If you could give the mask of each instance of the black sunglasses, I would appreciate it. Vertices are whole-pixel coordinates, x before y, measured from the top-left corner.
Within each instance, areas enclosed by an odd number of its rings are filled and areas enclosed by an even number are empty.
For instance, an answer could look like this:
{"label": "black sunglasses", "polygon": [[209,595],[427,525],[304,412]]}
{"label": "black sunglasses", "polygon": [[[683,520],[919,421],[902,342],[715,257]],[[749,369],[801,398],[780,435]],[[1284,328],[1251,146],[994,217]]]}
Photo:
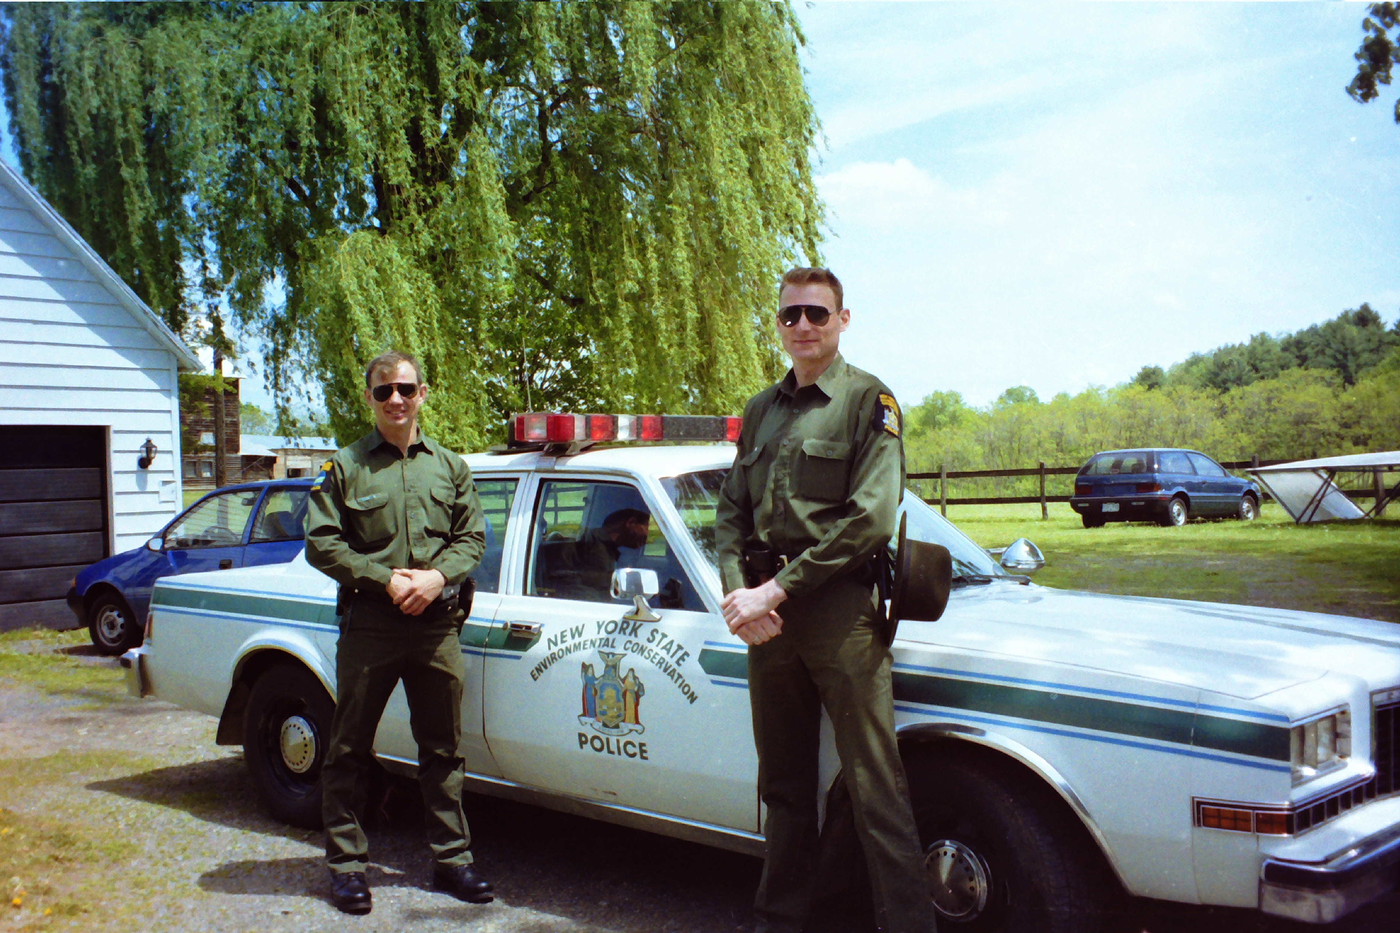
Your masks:
{"label": "black sunglasses", "polygon": [[388,401],[396,389],[403,398],[410,398],[417,394],[420,388],[419,384],[401,382],[399,383],[387,383],[376,386],[371,389],[371,394],[375,401],[382,403]]}
{"label": "black sunglasses", "polygon": [[811,324],[819,327],[825,325],[833,313],[824,306],[814,305],[801,305],[795,304],[781,308],[776,315],[780,324],[787,327],[792,327],[796,325],[804,313]]}

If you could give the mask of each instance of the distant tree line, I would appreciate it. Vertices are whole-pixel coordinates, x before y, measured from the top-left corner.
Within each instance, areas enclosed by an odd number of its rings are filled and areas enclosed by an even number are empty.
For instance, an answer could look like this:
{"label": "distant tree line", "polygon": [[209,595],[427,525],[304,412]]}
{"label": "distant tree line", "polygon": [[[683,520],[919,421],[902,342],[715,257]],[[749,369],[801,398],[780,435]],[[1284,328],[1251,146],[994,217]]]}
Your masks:
{"label": "distant tree line", "polygon": [[[906,447],[910,472],[1026,468],[1043,461],[1052,466],[1077,465],[1099,450],[1138,446],[1178,446],[1201,450],[1220,460],[1296,459],[1400,448],[1400,320],[1388,329],[1380,315],[1365,305],[1288,336],[1255,335],[1250,341],[1195,355],[1169,368],[1145,366],[1131,382],[1110,388],[1094,387],[1072,396],[1064,392],[1045,402],[1025,385],[1007,389],[989,408],[973,408],[956,392],[935,392],[907,413]],[[957,495],[1028,494],[1031,480],[1012,478],[960,481]]]}

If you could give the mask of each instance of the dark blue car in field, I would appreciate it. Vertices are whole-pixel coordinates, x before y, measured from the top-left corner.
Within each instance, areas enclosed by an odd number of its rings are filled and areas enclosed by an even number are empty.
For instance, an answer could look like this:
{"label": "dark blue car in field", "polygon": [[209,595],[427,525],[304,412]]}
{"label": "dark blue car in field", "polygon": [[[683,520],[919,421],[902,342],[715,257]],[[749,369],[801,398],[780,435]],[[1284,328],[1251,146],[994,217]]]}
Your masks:
{"label": "dark blue car in field", "polygon": [[169,575],[291,561],[303,548],[307,498],[313,478],[251,482],[217,489],[195,502],[142,547],[120,553],[93,564],[79,572],[66,598],[69,606],[89,631],[94,645],[104,654],[117,655],[142,642],[145,618],[155,580]]}
{"label": "dark blue car in field", "polygon": [[1184,525],[1192,517],[1234,517],[1250,521],[1258,516],[1260,489],[1253,481],[1235,477],[1208,456],[1193,450],[1173,448],[1137,448],[1096,453],[1077,473],[1071,507],[1080,514],[1084,528],[1099,527],[1110,521],[1153,521],[1165,526]]}

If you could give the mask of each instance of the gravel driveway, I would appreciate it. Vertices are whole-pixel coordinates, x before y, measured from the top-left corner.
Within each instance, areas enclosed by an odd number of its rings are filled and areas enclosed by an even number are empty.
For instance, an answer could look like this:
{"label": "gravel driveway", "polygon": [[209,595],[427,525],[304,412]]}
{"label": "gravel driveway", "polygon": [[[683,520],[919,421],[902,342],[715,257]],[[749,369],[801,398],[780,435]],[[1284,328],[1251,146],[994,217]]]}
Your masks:
{"label": "gravel driveway", "polygon": [[[286,826],[264,815],[251,791],[240,750],[213,745],[214,720],[158,702],[128,698],[116,662],[96,656],[77,637],[61,652],[81,663],[108,669],[77,690],[50,692],[0,677],[0,889],[8,900],[0,927],[34,930],[272,933],[276,931],[483,931],[487,933],[578,933],[582,931],[720,933],[750,930],[749,904],[760,866],[755,859],[490,798],[467,799],[478,863],[500,892],[491,906],[466,905],[428,889],[430,868],[410,789],[397,788],[388,801],[389,813],[371,829],[375,910],[366,917],[344,916],[327,903],[319,834]],[[1296,927],[1233,912],[1180,911],[1142,904],[1134,929],[1152,933],[1382,933],[1393,930],[1400,900],[1393,898],[1338,927]],[[37,862],[28,851],[51,851],[58,857]]]}

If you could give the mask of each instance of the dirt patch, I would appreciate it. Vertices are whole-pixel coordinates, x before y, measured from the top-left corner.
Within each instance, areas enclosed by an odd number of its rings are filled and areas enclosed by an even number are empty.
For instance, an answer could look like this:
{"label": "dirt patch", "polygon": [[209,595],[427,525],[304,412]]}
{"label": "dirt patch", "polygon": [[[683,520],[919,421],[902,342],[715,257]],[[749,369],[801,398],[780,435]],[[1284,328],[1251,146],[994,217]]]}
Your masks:
{"label": "dirt patch", "polygon": [[[479,863],[501,892],[495,904],[466,905],[429,890],[430,867],[411,788],[395,787],[385,814],[371,830],[375,911],[366,917],[343,916],[328,903],[319,834],[290,827],[265,816],[251,790],[240,750],[213,745],[214,720],[164,703],[128,698],[116,662],[94,655],[75,642],[58,648],[66,672],[43,674],[43,690],[14,675],[12,642],[0,661],[0,929],[20,931],[263,933],[340,933],[346,931],[538,933],[739,933],[752,929],[749,907],[760,864],[754,859],[488,797],[467,800]],[[1132,933],[1373,933],[1391,929],[1400,899],[1390,898],[1334,927],[1296,927],[1238,911],[1193,910],[1143,903],[1134,908]],[[56,650],[50,639],[35,643],[36,653]]]}
{"label": "dirt patch", "polygon": [[[749,928],[749,899],[757,879],[756,860],[484,797],[467,801],[479,864],[496,883],[500,897],[490,906],[466,905],[429,889],[430,865],[410,788],[394,787],[385,817],[372,829],[374,910],[368,917],[348,918],[328,904],[320,834],[283,825],[264,814],[251,789],[240,750],[213,745],[214,720],[164,703],[127,697],[117,664],[76,645],[58,649],[86,671],[39,690],[0,667],[0,921],[0,930],[55,931],[200,930],[208,933],[480,930],[489,933],[560,933],[564,931],[674,931],[678,933],[731,933]],[[54,651],[47,639],[33,650]]]}

